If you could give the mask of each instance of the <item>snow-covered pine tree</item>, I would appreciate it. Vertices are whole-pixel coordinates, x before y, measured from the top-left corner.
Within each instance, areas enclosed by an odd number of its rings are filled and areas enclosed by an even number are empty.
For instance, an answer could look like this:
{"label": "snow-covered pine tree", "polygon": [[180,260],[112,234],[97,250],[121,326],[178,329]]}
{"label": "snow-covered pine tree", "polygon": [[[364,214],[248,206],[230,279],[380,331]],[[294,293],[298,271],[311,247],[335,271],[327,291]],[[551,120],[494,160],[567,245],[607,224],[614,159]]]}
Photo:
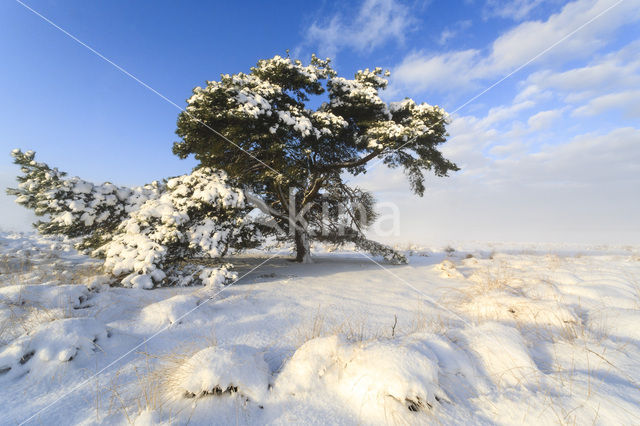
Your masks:
{"label": "snow-covered pine tree", "polygon": [[21,166],[22,175],[18,177],[19,187],[7,189],[8,194],[17,196],[16,202],[30,209],[43,218],[35,224],[37,230],[44,234],[58,234],[77,239],[76,248],[95,257],[105,258],[104,269],[120,280],[123,285],[148,288],[161,285],[183,285],[198,281],[211,285],[226,283],[235,277],[230,264],[219,264],[209,267],[203,259],[220,259],[231,249],[241,249],[256,246],[259,242],[259,233],[255,226],[246,216],[251,209],[246,204],[243,191],[231,185],[226,173],[208,168],[200,168],[189,174],[139,187],[129,188],[106,183],[96,184],[66,174],[43,163],[35,162],[35,152],[15,150],[11,152],[15,163]]}
{"label": "snow-covered pine tree", "polygon": [[[263,208],[288,238],[295,243],[297,261],[309,261],[309,239],[329,240],[335,243],[352,242],[377,254],[385,254],[390,260],[403,261],[402,257],[389,248],[365,239],[363,231],[368,221],[353,220],[362,211],[373,210],[373,197],[357,188],[349,188],[342,179],[346,174],[357,175],[366,172],[366,164],[377,158],[388,167],[403,169],[415,194],[422,195],[424,191],[425,172],[431,171],[440,177],[459,168],[444,157],[437,147],[446,140],[446,113],[440,107],[417,103],[410,99],[388,104],[380,98],[379,91],[387,86],[386,74],[379,68],[358,71],[353,79],[339,77],[328,61],[313,56],[308,66],[299,61],[276,56],[259,62],[247,73],[221,75],[220,81],[208,81],[205,87],[195,87],[185,110],[179,116],[176,134],[182,139],[174,144],[173,150],[181,159],[193,154],[203,166],[224,170],[249,192],[259,197]],[[318,209],[324,201],[334,213],[321,220]]]}

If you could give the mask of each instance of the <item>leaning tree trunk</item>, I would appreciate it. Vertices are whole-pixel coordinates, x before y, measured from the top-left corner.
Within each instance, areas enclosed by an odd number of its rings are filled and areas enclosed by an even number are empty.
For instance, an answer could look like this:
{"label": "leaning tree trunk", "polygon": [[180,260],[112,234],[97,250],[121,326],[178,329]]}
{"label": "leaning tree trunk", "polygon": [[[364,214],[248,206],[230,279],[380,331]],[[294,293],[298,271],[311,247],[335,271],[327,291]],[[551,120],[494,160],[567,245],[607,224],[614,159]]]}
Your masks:
{"label": "leaning tree trunk", "polygon": [[310,255],[310,245],[308,232],[305,230],[300,230],[296,229],[294,237],[295,238],[296,254],[296,262],[305,263],[313,263]]}

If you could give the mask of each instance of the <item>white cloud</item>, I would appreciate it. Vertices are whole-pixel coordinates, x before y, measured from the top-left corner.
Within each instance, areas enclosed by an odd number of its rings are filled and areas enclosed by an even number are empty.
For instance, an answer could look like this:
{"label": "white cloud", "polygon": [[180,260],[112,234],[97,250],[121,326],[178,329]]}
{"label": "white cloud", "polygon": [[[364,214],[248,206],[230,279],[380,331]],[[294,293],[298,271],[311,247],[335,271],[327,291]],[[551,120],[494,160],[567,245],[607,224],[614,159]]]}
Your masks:
{"label": "white cloud", "polygon": [[[460,179],[464,180],[466,176],[482,176],[488,185],[561,185],[565,182],[584,186],[613,184],[620,180],[640,185],[640,129],[627,127],[615,129],[605,134],[590,133],[576,136],[568,140],[545,137],[546,144],[541,145],[535,150],[531,149],[532,143],[540,140],[530,131],[546,129],[563,115],[563,109],[537,112],[528,119],[529,128],[526,135],[534,139],[523,139],[525,132],[517,136],[518,125],[516,121],[510,131],[499,130],[496,126],[491,113],[480,119],[470,116],[459,117],[452,122],[449,129],[451,137],[443,147],[445,155],[462,165]],[[513,111],[524,108],[515,103],[511,108],[506,107],[500,110],[510,112],[499,114],[507,121]],[[497,159],[485,153],[502,157]]]}
{"label": "white cloud", "polygon": [[[625,24],[640,20],[640,2],[623,2],[555,48],[541,59],[546,70],[532,73],[521,83],[512,103],[492,108],[483,116],[455,116],[449,128],[451,136],[441,150],[463,169],[448,179],[429,179],[424,200],[406,200],[395,195],[407,190],[407,185],[398,183],[393,171],[385,172],[380,181],[402,186],[387,189],[380,201],[396,198],[405,219],[403,239],[441,238],[450,239],[592,241],[597,238],[612,243],[640,238],[640,204],[635,196],[640,185],[640,129],[624,127],[615,122],[600,123],[598,132],[571,137],[566,134],[583,132],[585,122],[571,117],[594,115],[606,111],[617,111],[629,117],[640,117],[640,42],[633,42],[615,52],[602,55],[601,48],[614,40],[615,32]],[[543,21],[524,22],[497,38],[487,50],[474,49],[460,50],[432,55],[417,51],[409,54],[393,73],[392,89],[418,92],[428,88],[444,92],[462,88],[479,87],[486,80],[497,80],[613,4],[616,0],[580,0],[566,5],[560,12]],[[425,235],[416,235],[417,229],[426,229]],[[561,120],[564,127],[554,131]],[[576,68],[567,70],[567,63]],[[425,223],[438,224],[430,228]]]}
{"label": "white cloud", "polygon": [[[484,117],[466,116],[454,116],[448,128],[450,136],[446,144],[441,147],[445,156],[461,166],[465,173],[474,174],[482,174],[486,168],[491,168],[491,159],[485,155],[485,151],[498,155],[520,151],[527,148],[527,144],[520,138],[525,132],[524,126],[517,120],[519,114],[535,106],[534,102],[529,100],[521,102],[515,102],[510,105],[491,108]],[[503,129],[506,123],[507,131]]]}
{"label": "white cloud", "polygon": [[520,102],[526,100],[538,101],[549,100],[554,96],[552,91],[545,89],[539,86],[534,84],[530,84],[523,89],[519,91],[514,99],[514,101]]}
{"label": "white cloud", "polygon": [[633,91],[629,91],[609,94],[600,96],[591,100],[586,104],[574,110],[573,115],[578,116],[593,116],[612,111],[621,111],[623,116],[630,118],[640,118],[640,89]]}
{"label": "white cloud", "polygon": [[474,65],[478,63],[480,55],[479,51],[475,49],[462,50],[443,54],[430,56],[420,52],[410,53],[392,72],[391,86],[399,85],[407,88],[411,87],[415,92],[427,89],[444,91],[453,88],[468,87],[470,82],[476,79],[473,71]]}
{"label": "white cloud", "polygon": [[519,21],[527,17],[530,13],[533,10],[545,2],[545,0],[508,0],[504,1],[498,0],[488,0],[485,5],[483,11],[484,18],[495,17],[508,18]]}
{"label": "white cloud", "polygon": [[393,182],[397,188],[386,186],[385,192],[375,194],[381,202],[394,201],[400,209],[401,223],[399,241],[425,242],[461,240],[599,243],[628,244],[640,238],[640,206],[635,195],[640,184],[640,128],[619,128],[605,134],[583,134],[562,143],[542,146],[536,153],[520,150],[521,144],[505,145],[502,153],[505,157],[497,159],[482,155],[482,146],[488,131],[479,134],[468,118],[457,130],[467,130],[467,134],[458,134],[452,148],[459,150],[451,159],[481,157],[478,161],[462,164],[463,170],[446,179],[428,178],[428,189],[423,198],[406,196],[407,183],[401,182],[402,172],[379,167],[359,182],[365,188],[370,181],[385,183]]}
{"label": "white cloud", "polygon": [[550,90],[565,95],[566,101],[571,103],[594,97],[603,94],[640,87],[640,58],[637,54],[640,48],[640,42],[633,42],[621,49],[594,60],[588,65],[559,72],[548,70],[541,71],[531,74],[524,83],[526,87],[521,93],[520,98],[526,98],[535,96],[539,93]]}
{"label": "white cloud", "polygon": [[635,41],[618,50],[596,58],[587,65],[557,72],[550,70],[539,71],[530,75],[523,84],[524,88],[516,97],[517,100],[534,100],[539,101],[543,94],[551,94],[573,108],[572,117],[586,117],[595,116],[610,111],[619,111],[623,117],[630,118],[640,117],[640,57],[637,53],[640,48],[640,41]]}
{"label": "white cloud", "polygon": [[562,115],[562,110],[556,109],[554,110],[541,111],[533,115],[528,119],[527,123],[530,131],[540,131],[545,130],[550,128],[553,123],[559,119]]}
{"label": "white cloud", "polygon": [[535,104],[534,102],[530,100],[520,102],[516,102],[508,106],[503,106],[495,107],[490,109],[487,115],[482,121],[485,126],[495,125],[495,124],[514,117],[520,112],[524,110],[532,108]]}
{"label": "white cloud", "polygon": [[462,32],[471,27],[473,21],[469,20],[463,20],[456,22],[452,27],[446,27],[441,33],[438,42],[440,45],[444,45],[448,43],[452,39]]}
{"label": "white cloud", "polygon": [[403,62],[395,69],[393,83],[419,90],[427,89],[445,91],[454,88],[469,86],[480,81],[501,76],[523,65],[556,43],[554,47],[539,58],[538,62],[545,61],[557,67],[571,60],[588,57],[607,43],[619,28],[629,23],[640,20],[640,2],[621,2],[563,41],[557,43],[570,33],[597,16],[615,3],[610,0],[579,0],[568,4],[558,13],[552,15],[545,21],[526,21],[508,31],[496,39],[486,53],[478,49],[472,49],[435,54],[415,52],[407,56]]}
{"label": "white cloud", "polygon": [[368,51],[391,40],[402,43],[414,22],[408,7],[394,0],[365,0],[355,17],[347,17],[342,14],[337,14],[322,22],[314,22],[307,31],[305,44],[317,48],[320,56],[335,57],[338,51],[344,48],[350,48],[360,51]]}
{"label": "white cloud", "polygon": [[545,21],[531,21],[525,22],[504,34],[494,41],[489,57],[485,59],[484,64],[487,73],[504,71],[521,65],[561,40],[570,33],[595,18],[593,21],[557,45],[545,55],[544,59],[563,62],[573,59],[587,57],[608,41],[618,28],[626,24],[640,19],[640,3],[632,2],[622,2],[598,17],[597,16],[616,3],[610,0],[580,0],[567,4],[559,13],[552,15]]}
{"label": "white cloud", "polygon": [[525,183],[535,186],[574,186],[590,187],[601,186],[613,188],[622,183],[638,188],[640,184],[640,130],[628,127],[616,129],[604,135],[594,134],[586,134],[577,136],[567,143],[544,146],[538,152],[498,161],[496,177],[511,184]]}
{"label": "white cloud", "polygon": [[453,161],[466,172],[473,173],[488,165],[488,160],[483,152],[486,147],[496,142],[499,137],[499,133],[494,129],[485,125],[483,121],[471,116],[453,118],[454,119],[448,129],[451,136],[447,142],[442,148],[442,151],[445,156]]}
{"label": "white cloud", "polygon": [[439,44],[442,45],[446,44],[447,42],[453,38],[454,38],[457,33],[456,31],[451,29],[447,26],[441,33],[439,40]]}

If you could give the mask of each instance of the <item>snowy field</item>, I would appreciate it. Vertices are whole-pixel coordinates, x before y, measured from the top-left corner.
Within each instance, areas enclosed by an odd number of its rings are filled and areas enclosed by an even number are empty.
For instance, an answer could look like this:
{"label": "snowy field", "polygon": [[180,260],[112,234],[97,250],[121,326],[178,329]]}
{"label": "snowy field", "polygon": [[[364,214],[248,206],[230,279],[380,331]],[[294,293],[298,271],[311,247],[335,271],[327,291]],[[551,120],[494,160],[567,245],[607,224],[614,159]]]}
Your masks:
{"label": "snowy field", "polygon": [[640,424],[640,247],[515,246],[482,244],[410,249],[408,265],[377,264],[359,253],[332,252],[316,247],[313,265],[290,264],[287,255],[249,253],[233,260],[241,280],[225,290],[197,287],[145,290],[110,286],[101,274],[99,262],[77,254],[65,241],[18,234],[0,234],[0,424],[14,425],[28,420],[28,424],[449,424]]}

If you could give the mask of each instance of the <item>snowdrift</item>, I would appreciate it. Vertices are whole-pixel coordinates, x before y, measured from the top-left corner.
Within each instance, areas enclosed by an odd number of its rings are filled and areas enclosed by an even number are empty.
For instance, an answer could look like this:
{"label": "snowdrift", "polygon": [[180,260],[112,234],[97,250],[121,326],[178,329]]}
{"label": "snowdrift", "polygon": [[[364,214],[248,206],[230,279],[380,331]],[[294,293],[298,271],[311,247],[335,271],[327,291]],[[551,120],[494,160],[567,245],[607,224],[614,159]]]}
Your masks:
{"label": "snowdrift", "polygon": [[177,368],[170,378],[170,386],[178,395],[191,398],[204,396],[236,393],[256,402],[264,402],[266,398],[269,384],[270,370],[264,359],[264,353],[248,346],[234,345],[230,347],[209,347],[196,353]]}
{"label": "snowdrift", "polygon": [[383,419],[389,410],[402,410],[415,411],[432,409],[442,397],[443,393],[439,388],[438,377],[438,359],[425,342],[428,337],[414,338],[410,337],[399,341],[385,340],[351,343],[338,336],[312,339],[299,348],[288,362],[276,380],[274,388],[277,392],[298,396],[331,394],[340,397],[349,405],[356,408],[361,416]]}
{"label": "snowdrift", "polygon": [[22,336],[16,339],[9,345],[0,351],[0,374],[13,377],[32,372],[39,375],[44,375],[49,372],[51,368],[55,369],[57,364],[71,361],[79,355],[85,355],[99,349],[98,342],[106,340],[108,335],[105,325],[91,318],[68,318],[54,321],[40,326],[33,332]]}

